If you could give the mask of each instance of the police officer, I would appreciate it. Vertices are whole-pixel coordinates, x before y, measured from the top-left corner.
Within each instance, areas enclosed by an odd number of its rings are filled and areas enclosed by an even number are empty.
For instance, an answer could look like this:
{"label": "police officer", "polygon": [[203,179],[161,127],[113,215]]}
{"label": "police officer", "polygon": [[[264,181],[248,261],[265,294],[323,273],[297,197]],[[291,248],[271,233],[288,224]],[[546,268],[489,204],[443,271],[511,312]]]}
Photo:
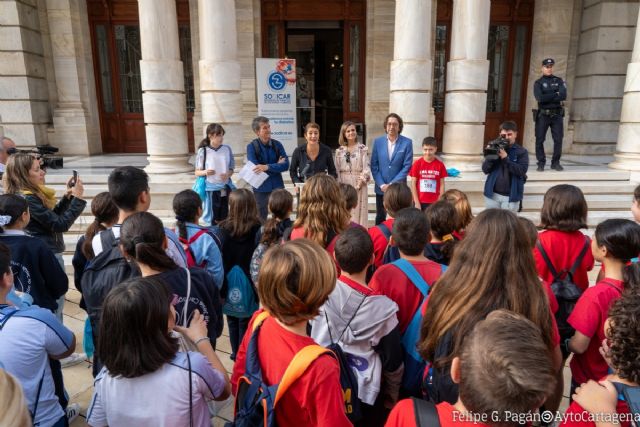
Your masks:
{"label": "police officer", "polygon": [[537,171],[543,171],[546,160],[544,149],[544,143],[547,131],[550,126],[551,132],[554,143],[553,148],[553,155],[550,168],[561,172],[563,169],[559,162],[561,157],[563,133],[563,121],[564,113],[563,102],[566,98],[567,91],[565,82],[560,78],[553,75],[553,67],[555,63],[554,59],[548,58],[542,61],[542,77],[534,82],[534,95],[538,103],[538,109],[535,115],[535,129],[536,145]]}

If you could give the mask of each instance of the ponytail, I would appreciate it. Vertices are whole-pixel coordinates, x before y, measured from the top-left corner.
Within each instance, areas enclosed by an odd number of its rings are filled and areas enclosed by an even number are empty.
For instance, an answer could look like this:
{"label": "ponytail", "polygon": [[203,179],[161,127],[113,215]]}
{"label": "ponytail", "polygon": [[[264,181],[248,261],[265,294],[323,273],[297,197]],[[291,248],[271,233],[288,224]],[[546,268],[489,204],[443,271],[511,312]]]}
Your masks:
{"label": "ponytail", "polygon": [[166,239],[164,228],[161,220],[150,213],[146,212],[138,212],[128,217],[122,224],[120,236],[120,243],[125,253],[134,259],[137,263],[145,265],[156,271],[165,271],[177,268],[175,262],[166,253],[163,247]]}
{"label": "ponytail", "polygon": [[178,230],[180,238],[187,239],[188,237],[186,226],[187,222],[195,223],[199,211],[202,207],[202,202],[198,194],[191,189],[187,189],[180,192],[175,195],[172,204],[175,215],[176,223],[176,227]]}
{"label": "ponytail", "polygon": [[629,262],[623,269],[623,280],[625,289],[631,289],[631,292],[640,293],[640,263],[636,262]]}
{"label": "ponytail", "polygon": [[92,241],[95,235],[106,229],[117,221],[119,212],[118,208],[113,201],[109,192],[101,192],[94,197],[91,203],[91,211],[94,216],[94,220],[88,227],[84,234],[85,240],[81,248],[81,251],[85,257],[89,260],[93,259],[95,256],[92,246]]}
{"label": "ponytail", "polygon": [[14,194],[4,194],[0,196],[0,233],[4,233],[5,231],[4,227],[12,225],[22,216],[24,212],[28,211],[28,203],[24,197]]}
{"label": "ponytail", "polygon": [[131,241],[127,242],[126,246],[123,245],[125,252],[137,262],[148,266],[154,270],[159,271],[167,271],[177,268],[177,266],[171,257],[168,256],[163,248],[154,243],[147,243],[136,237]]}

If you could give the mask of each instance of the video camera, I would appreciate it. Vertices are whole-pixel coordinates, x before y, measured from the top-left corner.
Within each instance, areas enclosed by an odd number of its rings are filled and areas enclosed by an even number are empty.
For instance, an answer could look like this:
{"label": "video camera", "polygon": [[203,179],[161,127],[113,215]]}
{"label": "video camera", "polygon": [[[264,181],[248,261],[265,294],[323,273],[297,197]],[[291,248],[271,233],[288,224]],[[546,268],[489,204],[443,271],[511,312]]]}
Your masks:
{"label": "video camera", "polygon": [[510,145],[510,142],[505,136],[501,135],[499,137],[493,140],[488,142],[483,151],[484,157],[490,159],[497,159],[499,150],[502,149],[506,151]]}
{"label": "video camera", "polygon": [[59,156],[52,155],[60,150],[59,149],[50,145],[42,145],[40,146],[36,146],[36,148],[31,150],[20,150],[15,148],[11,148],[6,151],[10,155],[17,153],[25,153],[35,155],[37,159],[41,161],[41,168],[44,169],[50,168],[51,169],[63,169],[63,157]]}

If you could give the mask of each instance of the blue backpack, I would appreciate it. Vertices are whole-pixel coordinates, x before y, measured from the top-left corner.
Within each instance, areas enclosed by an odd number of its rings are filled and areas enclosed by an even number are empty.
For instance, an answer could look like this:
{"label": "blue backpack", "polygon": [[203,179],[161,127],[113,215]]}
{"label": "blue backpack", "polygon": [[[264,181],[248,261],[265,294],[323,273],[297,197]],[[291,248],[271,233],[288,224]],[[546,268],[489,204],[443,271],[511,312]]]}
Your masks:
{"label": "blue backpack", "polygon": [[[401,338],[401,342],[405,352],[404,371],[402,382],[402,388],[413,396],[420,396],[422,380],[426,366],[426,361],[421,357],[416,348],[420,335],[420,330],[423,316],[422,309],[428,295],[430,287],[410,262],[402,258],[391,263],[403,272],[420,292],[423,297],[422,301],[413,316],[407,328]],[[444,265],[440,266],[443,273],[448,268]]]}
{"label": "blue backpack", "polygon": [[390,240],[392,232],[385,223],[381,223],[376,226],[383,234],[387,241],[387,245],[384,252],[383,257],[382,264],[388,264],[400,259],[400,253],[398,247],[390,245]]}
{"label": "blue backpack", "polygon": [[252,284],[240,266],[236,265],[226,274],[227,288],[227,297],[223,309],[224,314],[241,318],[249,318],[258,309],[258,305],[255,292]]}

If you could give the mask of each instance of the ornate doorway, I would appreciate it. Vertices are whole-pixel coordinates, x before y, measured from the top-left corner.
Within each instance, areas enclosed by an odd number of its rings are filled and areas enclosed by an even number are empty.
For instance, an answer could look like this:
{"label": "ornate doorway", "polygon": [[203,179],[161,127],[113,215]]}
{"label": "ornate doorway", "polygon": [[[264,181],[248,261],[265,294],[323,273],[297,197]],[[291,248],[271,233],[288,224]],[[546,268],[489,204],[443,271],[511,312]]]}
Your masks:
{"label": "ornate doorway", "polygon": [[[103,153],[146,153],[146,146],[139,61],[141,60],[140,37],[138,18],[138,2],[134,0],[87,0],[87,4],[92,41],[94,66],[96,81],[100,119]],[[194,95],[188,0],[177,0],[177,9],[179,29],[181,59],[183,63],[187,106],[189,147],[193,147],[193,137],[192,117],[195,106]]]}

